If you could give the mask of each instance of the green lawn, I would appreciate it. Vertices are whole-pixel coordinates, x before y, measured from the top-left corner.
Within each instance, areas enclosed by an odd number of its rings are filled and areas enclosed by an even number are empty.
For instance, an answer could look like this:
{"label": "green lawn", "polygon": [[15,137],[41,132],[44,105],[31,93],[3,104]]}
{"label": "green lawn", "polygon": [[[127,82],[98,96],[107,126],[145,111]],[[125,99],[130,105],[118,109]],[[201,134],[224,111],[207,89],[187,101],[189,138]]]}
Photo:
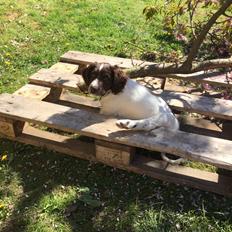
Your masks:
{"label": "green lawn", "polygon": [[[177,185],[166,183],[142,176],[111,168],[103,165],[72,158],[61,154],[16,143],[1,139],[0,144],[0,215],[0,231],[17,232],[84,231],[136,231],[152,232],[173,231],[232,231],[232,203],[230,199],[213,194]],[[162,33],[162,29],[158,19],[151,24],[147,23],[142,14],[143,7],[154,1],[151,0],[64,0],[6,0],[0,2],[0,92],[12,92],[27,82],[27,77],[42,67],[48,67],[55,63],[63,53],[69,50],[77,50],[126,57],[140,57],[144,50],[166,52],[172,49],[178,50],[182,47],[171,37]]]}

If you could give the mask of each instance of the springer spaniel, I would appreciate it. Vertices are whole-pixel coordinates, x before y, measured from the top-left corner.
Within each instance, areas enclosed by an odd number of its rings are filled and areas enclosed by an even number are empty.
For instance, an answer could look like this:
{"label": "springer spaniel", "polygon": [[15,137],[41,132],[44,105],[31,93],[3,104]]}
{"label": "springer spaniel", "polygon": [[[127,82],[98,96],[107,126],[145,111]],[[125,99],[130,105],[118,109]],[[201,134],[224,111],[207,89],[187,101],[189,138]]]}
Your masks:
{"label": "springer spaniel", "polygon": [[[106,115],[113,115],[118,117],[127,118],[118,120],[116,123],[118,127],[126,129],[150,131],[160,127],[164,127],[170,130],[175,131],[179,129],[179,123],[167,104],[162,98],[154,95],[145,87],[133,80],[128,78],[124,72],[117,66],[112,66],[106,63],[93,63],[86,67],[82,72],[83,78],[90,94],[93,94],[101,97],[100,104],[101,102],[101,108],[100,113]],[[161,153],[162,159],[172,164],[178,164],[184,161],[181,158],[174,160],[168,158],[165,153]]]}

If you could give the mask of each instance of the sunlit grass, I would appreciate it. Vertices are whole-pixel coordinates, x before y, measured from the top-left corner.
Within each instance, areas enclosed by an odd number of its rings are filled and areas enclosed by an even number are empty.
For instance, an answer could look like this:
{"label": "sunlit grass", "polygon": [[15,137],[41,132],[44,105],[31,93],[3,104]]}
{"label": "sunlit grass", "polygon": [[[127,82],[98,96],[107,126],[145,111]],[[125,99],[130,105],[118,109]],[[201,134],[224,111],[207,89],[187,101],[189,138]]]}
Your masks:
{"label": "sunlit grass", "polygon": [[115,55],[126,57],[139,57],[145,49],[149,51],[158,50],[169,50],[172,48],[178,48],[179,45],[170,41],[168,43],[163,40],[162,33],[162,29],[157,21],[154,26],[146,22],[145,18],[142,14],[142,10],[149,1],[135,1],[131,0],[123,1],[98,1],[94,0],[64,1],[60,5],[60,1],[44,0],[39,2],[34,0],[28,1],[7,1],[0,3],[1,36],[0,41],[0,92],[12,92],[27,81],[27,76],[32,73],[43,67],[47,67],[56,62],[63,53],[69,50],[77,50],[95,52],[100,54]]}

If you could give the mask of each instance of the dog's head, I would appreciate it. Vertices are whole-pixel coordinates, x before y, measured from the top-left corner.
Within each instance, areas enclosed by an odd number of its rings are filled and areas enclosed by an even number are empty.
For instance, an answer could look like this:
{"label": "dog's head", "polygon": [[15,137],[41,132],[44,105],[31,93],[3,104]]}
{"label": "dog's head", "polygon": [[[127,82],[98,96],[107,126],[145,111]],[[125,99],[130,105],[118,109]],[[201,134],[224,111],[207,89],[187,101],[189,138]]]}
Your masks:
{"label": "dog's head", "polygon": [[109,64],[105,63],[93,63],[88,66],[82,71],[82,75],[86,85],[88,89],[88,92],[95,95],[102,96],[106,95],[108,92],[112,92],[113,94],[117,94],[121,92],[123,89],[128,79],[124,72],[117,66],[113,66]]}

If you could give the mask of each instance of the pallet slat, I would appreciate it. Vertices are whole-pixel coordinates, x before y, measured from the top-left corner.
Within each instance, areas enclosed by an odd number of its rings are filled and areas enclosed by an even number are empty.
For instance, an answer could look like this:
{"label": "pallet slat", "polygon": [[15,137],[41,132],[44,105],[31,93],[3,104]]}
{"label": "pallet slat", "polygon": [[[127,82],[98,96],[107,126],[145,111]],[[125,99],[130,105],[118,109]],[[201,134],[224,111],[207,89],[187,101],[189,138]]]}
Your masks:
{"label": "pallet slat", "polygon": [[[77,51],[70,51],[61,56],[60,60],[63,62],[85,65],[96,62],[105,63],[109,63],[112,65],[117,65],[122,68],[129,69],[129,68],[133,68],[133,66],[143,66],[152,64],[156,63],[139,60],[135,60],[117,57],[96,54],[92,53],[88,53]],[[227,86],[227,87],[232,85],[232,81],[228,82],[228,79],[227,79],[225,74],[217,72],[206,73],[204,71],[200,72],[191,74],[186,74],[170,75],[169,77],[176,79],[180,79],[199,83],[206,83],[218,86]]]}
{"label": "pallet slat", "polygon": [[112,65],[117,65],[122,68],[131,68],[135,65],[139,65],[137,66],[143,65],[154,64],[151,62],[147,62],[139,60],[133,59],[134,60],[131,59],[116,57],[109,56],[83,52],[77,51],[69,51],[60,57],[60,61],[69,63],[86,65],[92,63],[96,62],[103,63],[109,63]]}
{"label": "pallet slat", "polygon": [[78,71],[79,66],[74,64],[65,63],[61,62],[59,62],[53,65],[48,69],[61,72],[66,72],[72,74]]}
{"label": "pallet slat", "polygon": [[156,135],[143,132],[136,133],[131,131],[121,130],[115,125],[116,119],[105,117],[101,115],[86,111],[40,101],[19,96],[15,96],[8,94],[2,94],[0,97],[0,116],[12,118],[12,119],[26,121],[36,123],[69,132],[83,134],[91,137],[125,145],[144,148],[150,150],[155,150],[170,153],[194,160],[209,163],[221,168],[232,170],[232,156],[230,152],[232,149],[232,145],[231,141],[193,134],[183,132],[179,131],[174,133],[163,129],[156,130]]}
{"label": "pallet slat", "polygon": [[68,137],[63,135],[56,134],[51,132],[41,130],[28,125],[23,129],[23,133],[16,137],[7,137],[7,138],[15,141],[40,147],[44,147],[48,149],[62,153],[63,153],[76,157],[84,159],[96,161],[95,156],[95,148],[93,143],[81,141],[77,139]]}
{"label": "pallet slat", "polygon": [[[194,112],[205,115],[228,120],[232,120],[232,101],[228,100],[218,99],[200,96],[193,95],[184,93],[173,92],[167,91],[163,91],[160,96],[174,109],[185,111]],[[80,83],[82,86],[84,82],[80,75],[62,73],[43,69],[37,73],[31,76],[29,79],[31,83],[38,84],[49,87],[57,87],[64,88],[76,91],[78,91],[77,87],[77,83]],[[96,102],[92,101],[91,105],[93,106]],[[91,100],[87,101],[90,102]]]}
{"label": "pallet slat", "polygon": [[80,75],[70,73],[47,69],[41,69],[36,73],[29,77],[29,81],[34,84],[41,85],[47,87],[61,87],[72,90],[78,91],[78,85],[79,86],[84,85],[84,81]]}
{"label": "pallet slat", "polygon": [[182,111],[186,111],[193,112],[222,119],[231,120],[232,120],[232,102],[231,100],[227,100],[209,97],[193,95],[185,93],[173,92],[167,91],[163,91],[160,96],[166,101],[171,108]]}
{"label": "pallet slat", "polygon": [[42,86],[35,85],[31,84],[27,84],[25,85],[13,93],[15,95],[23,96],[26,97],[41,100],[47,96],[49,95],[50,89],[50,88]]}
{"label": "pallet slat", "polygon": [[221,194],[228,196],[231,196],[232,187],[231,182],[232,178],[205,171],[188,167],[168,165],[168,166],[162,161],[155,161],[150,158],[146,157],[139,157],[128,169],[131,171],[142,174],[145,174],[154,178],[175,183],[178,184],[182,184],[201,189]]}

